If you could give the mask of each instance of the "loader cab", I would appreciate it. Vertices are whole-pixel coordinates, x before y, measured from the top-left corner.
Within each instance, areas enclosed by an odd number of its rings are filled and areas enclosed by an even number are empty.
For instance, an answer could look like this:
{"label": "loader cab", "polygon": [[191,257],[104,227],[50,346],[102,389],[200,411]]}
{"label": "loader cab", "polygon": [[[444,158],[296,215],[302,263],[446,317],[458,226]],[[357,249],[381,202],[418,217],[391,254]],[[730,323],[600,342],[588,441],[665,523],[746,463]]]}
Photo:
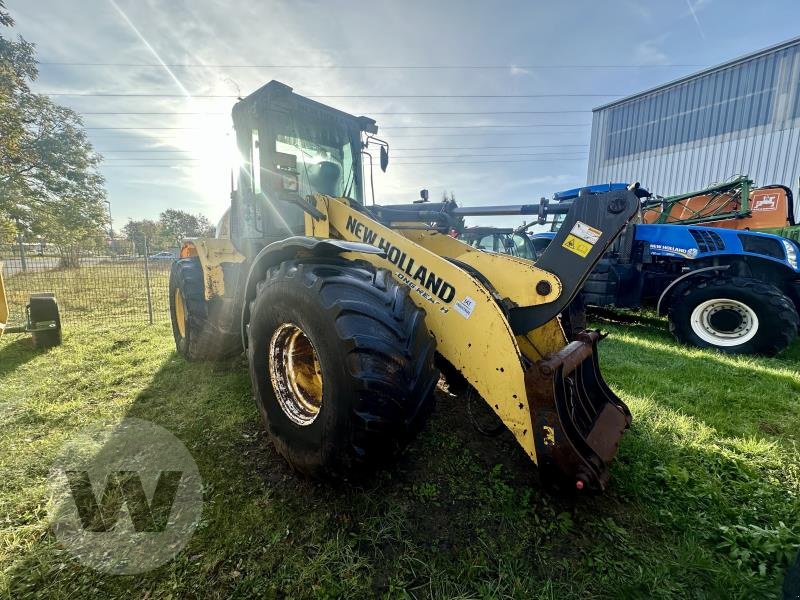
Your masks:
{"label": "loader cab", "polygon": [[232,112],[237,148],[242,163],[234,177],[230,221],[230,237],[237,250],[251,259],[267,244],[304,233],[304,213],[299,204],[310,194],[319,193],[337,197],[347,197],[363,204],[362,141],[364,135],[377,133],[377,127],[374,121],[365,117],[356,117],[293,93],[291,88],[277,81],[273,80],[235,105]]}

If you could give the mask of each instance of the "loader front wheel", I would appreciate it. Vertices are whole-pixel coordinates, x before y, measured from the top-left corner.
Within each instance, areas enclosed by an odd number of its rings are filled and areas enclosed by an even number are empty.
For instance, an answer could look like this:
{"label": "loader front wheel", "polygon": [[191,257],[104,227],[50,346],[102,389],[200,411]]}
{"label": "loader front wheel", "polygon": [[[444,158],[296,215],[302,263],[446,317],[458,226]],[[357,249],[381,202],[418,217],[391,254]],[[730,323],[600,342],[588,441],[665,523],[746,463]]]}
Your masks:
{"label": "loader front wheel", "polygon": [[718,277],[697,282],[688,283],[674,293],[669,314],[670,330],[678,341],[703,348],[713,348],[726,353],[775,355],[793,342],[798,332],[798,315],[792,301],[775,286],[758,280],[738,277]]}
{"label": "loader front wheel", "polygon": [[424,312],[413,304],[406,289],[398,285],[386,270],[377,270],[365,263],[333,258],[310,262],[288,261],[270,269],[258,285],[256,296],[251,304],[248,330],[248,353],[254,397],[277,451],[298,471],[309,476],[330,479],[359,477],[392,460],[418,431],[431,409],[438,372],[433,365],[435,343],[424,324]]}
{"label": "loader front wheel", "polygon": [[169,293],[170,309],[173,333],[177,351],[189,361],[222,360],[241,352],[241,342],[238,335],[225,331],[214,322],[210,303],[206,300],[202,267],[198,259],[194,257],[177,260],[172,264],[169,283]]}

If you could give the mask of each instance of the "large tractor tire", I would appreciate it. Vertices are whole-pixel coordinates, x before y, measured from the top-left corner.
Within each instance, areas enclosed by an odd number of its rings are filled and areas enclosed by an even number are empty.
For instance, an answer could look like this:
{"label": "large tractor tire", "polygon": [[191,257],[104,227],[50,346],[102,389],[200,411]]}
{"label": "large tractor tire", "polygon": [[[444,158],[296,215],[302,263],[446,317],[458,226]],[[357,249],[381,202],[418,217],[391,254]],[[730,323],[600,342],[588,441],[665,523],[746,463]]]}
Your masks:
{"label": "large tractor tire", "polygon": [[205,298],[204,279],[199,259],[193,257],[177,260],[172,264],[169,283],[169,293],[172,327],[177,351],[189,361],[219,361],[234,356],[242,351],[240,335],[222,330],[214,320],[210,304]]}
{"label": "large tractor tire", "polygon": [[60,345],[62,341],[62,332],[60,314],[58,304],[53,294],[46,293],[42,294],[35,294],[30,297],[28,307],[28,316],[31,326],[35,328],[40,327],[43,322],[51,324],[48,329],[31,332],[34,346],[39,349],[47,349]]}
{"label": "large tractor tire", "polygon": [[676,291],[671,302],[669,317],[670,330],[679,342],[703,348],[714,348],[726,353],[757,354],[772,356],[786,348],[796,338],[800,319],[792,301],[775,286],[758,280],[738,277],[717,277],[697,282],[688,282]]}
{"label": "large tractor tire", "polygon": [[566,337],[569,342],[578,339],[578,334],[587,329],[587,318],[584,298],[582,292],[579,292],[561,313],[561,323]]}
{"label": "large tractor tire", "polygon": [[366,263],[333,258],[310,262],[288,261],[270,269],[257,287],[257,294],[250,306],[250,322],[248,326],[248,353],[254,397],[276,449],[297,471],[313,477],[331,480],[362,476],[394,459],[420,428],[431,409],[438,373],[433,364],[436,343],[425,326],[424,311],[413,305],[406,288],[398,285],[386,270],[377,270]]}

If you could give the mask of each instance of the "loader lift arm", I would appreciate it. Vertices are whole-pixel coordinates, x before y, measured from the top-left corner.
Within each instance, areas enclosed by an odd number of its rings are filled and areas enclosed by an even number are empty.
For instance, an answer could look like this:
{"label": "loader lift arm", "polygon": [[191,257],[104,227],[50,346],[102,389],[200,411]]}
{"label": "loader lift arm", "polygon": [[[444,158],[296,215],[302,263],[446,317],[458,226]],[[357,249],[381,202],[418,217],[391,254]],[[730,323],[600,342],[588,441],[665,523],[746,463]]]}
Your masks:
{"label": "loader lift arm", "polygon": [[[333,238],[369,244],[381,253],[345,252],[345,257],[367,261],[376,267],[389,269],[396,280],[409,287],[415,303],[426,310],[426,324],[436,340],[438,352],[458,370],[501,418],[530,458],[537,463],[544,480],[557,485],[580,489],[604,489],[608,480],[608,466],[616,452],[618,442],[630,422],[630,412],[603,381],[599,373],[595,349],[599,332],[585,332],[578,341],[568,344],[556,316],[569,303],[597,261],[638,208],[638,199],[631,192],[621,191],[559,209],[568,211],[560,242],[550,246],[537,264],[504,255],[484,253],[443,233],[444,228],[424,224],[433,222],[445,224],[456,209],[448,204],[366,208],[345,199],[316,195],[308,200],[324,219],[306,214],[306,235],[310,238]],[[538,211],[538,205],[497,208],[501,211]],[[493,209],[487,207],[480,209],[484,215]]]}

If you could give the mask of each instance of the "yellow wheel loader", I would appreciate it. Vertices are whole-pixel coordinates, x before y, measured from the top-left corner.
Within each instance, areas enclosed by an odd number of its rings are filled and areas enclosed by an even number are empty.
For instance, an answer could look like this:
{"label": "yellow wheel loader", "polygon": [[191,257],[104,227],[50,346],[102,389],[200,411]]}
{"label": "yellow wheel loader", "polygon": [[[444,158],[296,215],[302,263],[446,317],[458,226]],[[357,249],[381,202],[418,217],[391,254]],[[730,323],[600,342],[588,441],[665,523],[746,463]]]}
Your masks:
{"label": "yellow wheel loader", "polygon": [[16,333],[31,333],[36,348],[44,349],[59,345],[62,339],[60,314],[57,301],[54,295],[50,293],[40,293],[31,295],[26,306],[25,325],[9,326],[8,321],[10,312],[3,277],[4,265],[0,260],[0,335]]}
{"label": "yellow wheel loader", "polygon": [[[297,471],[326,479],[358,476],[390,461],[414,435],[430,412],[439,370],[462,377],[502,420],[547,483],[563,489],[600,490],[607,486],[609,465],[631,418],[628,409],[601,379],[596,352],[599,331],[585,331],[568,343],[559,318],[601,255],[639,208],[637,196],[625,190],[570,203],[459,207],[453,202],[420,201],[399,205],[379,205],[364,198],[364,167],[371,179],[372,149],[380,148],[380,167],[386,170],[389,144],[378,138],[375,120],[356,117],[295,94],[289,87],[274,80],[237,103],[231,112],[242,164],[233,175],[231,203],[214,239],[186,240],[170,275],[170,303],[177,350],[189,360],[214,360],[246,351],[254,396],[275,447]],[[561,232],[535,263],[509,256],[482,252],[447,235],[456,222],[469,215],[537,215],[540,220],[557,211],[565,215]]]}

